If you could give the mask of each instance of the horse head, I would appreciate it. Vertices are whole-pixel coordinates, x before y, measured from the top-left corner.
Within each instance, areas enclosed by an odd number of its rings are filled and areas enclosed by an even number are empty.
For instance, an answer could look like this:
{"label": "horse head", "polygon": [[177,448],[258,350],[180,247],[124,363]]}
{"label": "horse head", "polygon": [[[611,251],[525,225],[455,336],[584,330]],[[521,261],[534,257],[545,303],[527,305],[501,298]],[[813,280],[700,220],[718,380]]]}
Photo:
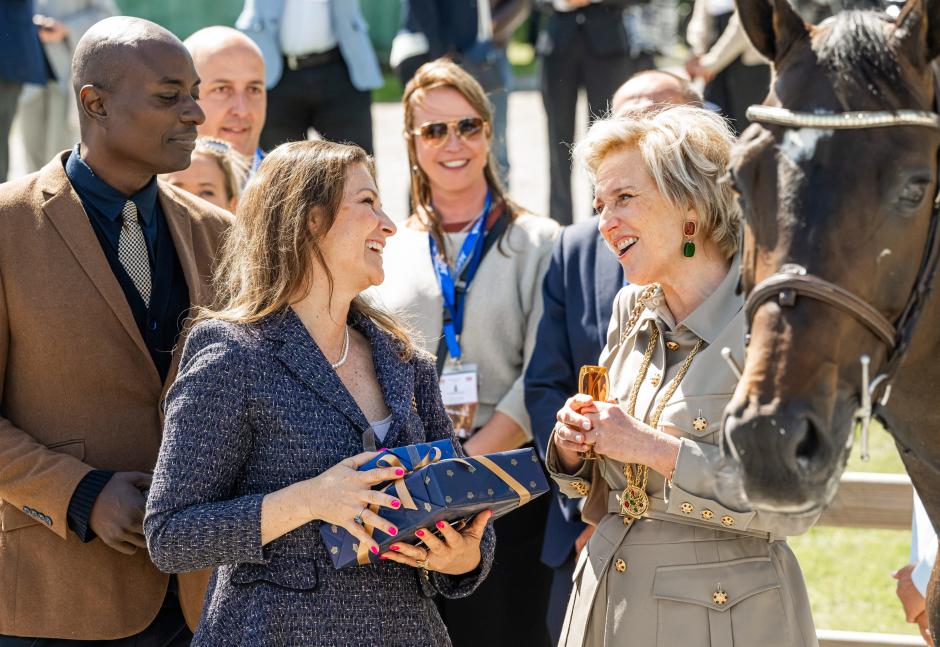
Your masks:
{"label": "horse head", "polygon": [[[786,0],[737,0],[740,22],[756,48],[773,63],[774,74],[769,95],[736,146],[728,179],[736,185],[745,219],[741,288],[752,297],[748,301],[749,338],[743,375],[725,415],[722,448],[727,461],[718,494],[727,501],[787,514],[817,513],[833,496],[851,448],[855,416],[870,384],[861,382],[860,358],[868,356],[873,377],[886,368],[897,346],[896,329],[920,280],[936,194],[940,130],[927,112],[934,110],[934,83],[930,63],[940,52],[940,0],[909,0],[896,17],[870,11],[842,12],[815,26],[805,24]],[[840,120],[854,120],[855,125],[845,128]]]}

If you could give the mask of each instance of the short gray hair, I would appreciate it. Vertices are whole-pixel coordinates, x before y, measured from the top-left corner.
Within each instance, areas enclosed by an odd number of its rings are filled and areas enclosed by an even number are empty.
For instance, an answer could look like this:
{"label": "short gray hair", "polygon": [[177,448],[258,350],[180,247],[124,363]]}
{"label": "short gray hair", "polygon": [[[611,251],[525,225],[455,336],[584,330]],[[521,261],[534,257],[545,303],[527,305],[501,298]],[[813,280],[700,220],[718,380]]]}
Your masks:
{"label": "short gray hair", "polygon": [[692,106],[674,106],[659,111],[595,120],[584,139],[574,148],[573,154],[594,182],[597,169],[609,154],[635,146],[644,160],[648,173],[665,199],[678,208],[692,208],[698,213],[701,234],[711,238],[728,258],[737,251],[740,241],[740,227],[741,215],[734,191],[728,182],[723,181],[728,165],[734,136],[726,120],[712,111]]}

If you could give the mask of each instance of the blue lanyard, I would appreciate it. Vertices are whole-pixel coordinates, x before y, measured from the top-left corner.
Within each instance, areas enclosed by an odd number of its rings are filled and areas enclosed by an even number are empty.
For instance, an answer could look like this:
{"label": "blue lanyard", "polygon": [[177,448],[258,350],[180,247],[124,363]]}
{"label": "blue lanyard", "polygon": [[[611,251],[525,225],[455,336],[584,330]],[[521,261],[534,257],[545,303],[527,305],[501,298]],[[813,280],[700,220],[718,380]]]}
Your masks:
{"label": "blue lanyard", "polygon": [[437,277],[444,303],[443,332],[450,356],[459,362],[462,354],[459,342],[463,322],[465,295],[481,261],[483,245],[485,237],[485,226],[492,202],[491,194],[488,190],[482,212],[468,234],[458,255],[453,274],[450,268],[441,258],[433,237],[429,236],[430,255]]}

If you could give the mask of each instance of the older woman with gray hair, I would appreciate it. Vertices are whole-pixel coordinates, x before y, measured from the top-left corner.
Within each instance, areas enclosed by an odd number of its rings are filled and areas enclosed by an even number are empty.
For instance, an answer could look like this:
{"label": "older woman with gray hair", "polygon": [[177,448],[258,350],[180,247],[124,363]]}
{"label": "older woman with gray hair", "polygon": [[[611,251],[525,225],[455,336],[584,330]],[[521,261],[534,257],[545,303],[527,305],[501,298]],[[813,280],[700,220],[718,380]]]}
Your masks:
{"label": "older woman with gray hair", "polygon": [[575,567],[575,583],[560,644],[568,647],[586,645],[731,646],[791,647],[817,644],[802,573],[784,537],[806,530],[816,518],[783,518],[726,507],[715,498],[720,420],[737,382],[735,371],[721,355],[726,347],[740,366],[744,339],[743,299],[737,292],[740,215],[732,188],[724,181],[733,136],[723,118],[696,107],[674,107],[665,111],[597,121],[574,153],[593,178],[601,234],[622,265],[629,284],[616,297],[606,347],[599,361],[609,375],[608,401],[596,401],[586,395],[573,395],[560,412],[548,456],[549,469],[565,495],[586,498],[582,516],[598,527]]}

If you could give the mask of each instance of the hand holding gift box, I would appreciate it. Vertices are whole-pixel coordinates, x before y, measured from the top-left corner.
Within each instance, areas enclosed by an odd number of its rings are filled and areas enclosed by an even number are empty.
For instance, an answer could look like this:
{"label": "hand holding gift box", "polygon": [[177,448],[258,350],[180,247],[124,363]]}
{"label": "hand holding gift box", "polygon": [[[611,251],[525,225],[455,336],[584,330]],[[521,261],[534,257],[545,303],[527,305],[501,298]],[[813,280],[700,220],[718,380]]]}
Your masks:
{"label": "hand holding gift box", "polygon": [[[435,528],[438,522],[456,522],[461,527],[470,517],[485,510],[492,510],[494,518],[503,515],[548,491],[548,484],[535,450],[528,448],[468,458],[436,458],[435,444],[415,445],[419,461],[406,464],[401,458],[409,454],[407,447],[385,452],[376,458],[377,466],[384,466],[386,461],[400,460],[403,468],[415,464],[418,468],[381,488],[387,493],[397,497],[402,505],[397,510],[383,509],[380,516],[399,531],[394,535],[389,535],[380,528],[364,527],[379,545],[380,552],[385,552],[392,543],[416,544],[423,539],[415,535],[415,530]],[[379,557],[360,546],[356,538],[339,526],[323,524],[320,532],[336,568],[379,561]]]}

